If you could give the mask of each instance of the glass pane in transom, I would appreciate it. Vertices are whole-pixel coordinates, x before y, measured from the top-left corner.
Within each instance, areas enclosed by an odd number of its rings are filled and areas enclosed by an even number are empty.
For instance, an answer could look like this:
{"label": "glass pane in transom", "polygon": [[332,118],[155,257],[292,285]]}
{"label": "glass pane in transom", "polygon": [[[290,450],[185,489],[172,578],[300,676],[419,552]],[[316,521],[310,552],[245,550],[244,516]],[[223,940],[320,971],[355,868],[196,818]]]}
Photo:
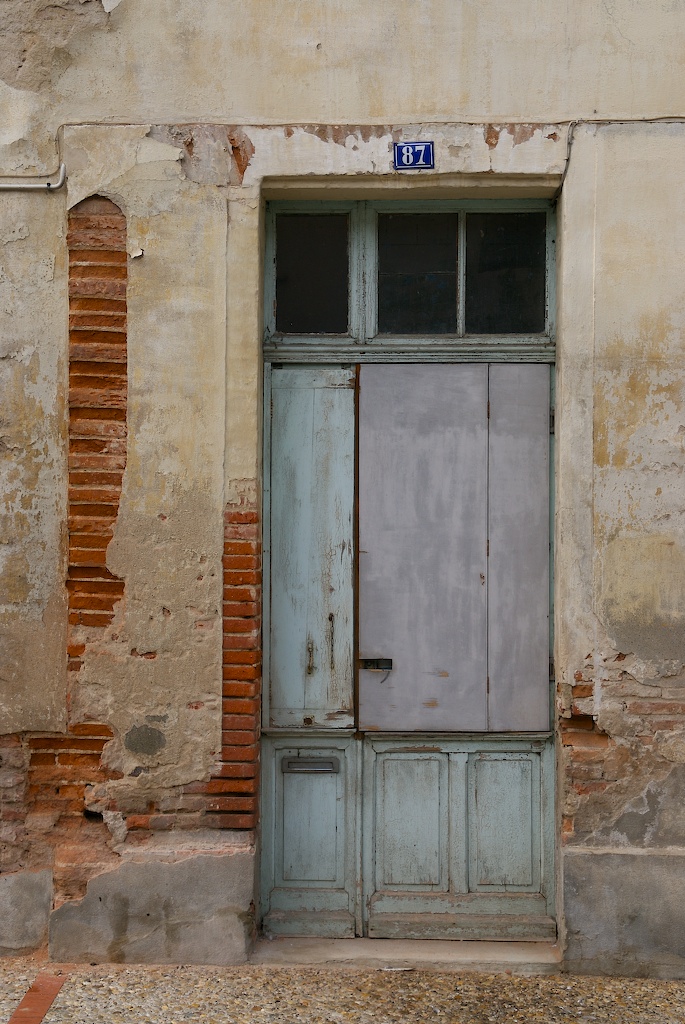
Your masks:
{"label": "glass pane in transom", "polygon": [[348,330],[348,230],[348,216],[339,214],[290,214],[276,216],[276,332],[287,334],[346,334]]}
{"label": "glass pane in transom", "polygon": [[457,332],[457,274],[458,214],[403,214],[380,214],[378,218],[378,333],[383,334],[448,334]]}
{"label": "glass pane in transom", "polygon": [[546,213],[542,212],[525,213],[468,213],[466,220],[466,258],[465,325],[466,334],[528,334],[545,332]]}

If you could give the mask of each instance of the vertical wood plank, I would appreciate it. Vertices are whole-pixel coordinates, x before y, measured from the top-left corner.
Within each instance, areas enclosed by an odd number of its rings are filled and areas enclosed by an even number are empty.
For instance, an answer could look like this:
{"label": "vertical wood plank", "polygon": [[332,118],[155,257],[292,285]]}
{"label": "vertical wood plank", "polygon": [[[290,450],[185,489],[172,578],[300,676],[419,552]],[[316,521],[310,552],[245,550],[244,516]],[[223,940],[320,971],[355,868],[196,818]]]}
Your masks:
{"label": "vertical wood plank", "polygon": [[353,723],[353,518],[354,490],[354,392],[351,371],[337,367],[295,367],[272,371],[270,529],[270,725],[345,727]]}
{"label": "vertical wood plank", "polygon": [[390,673],[360,670],[360,724],[363,729],[420,730],[477,730],[486,728],[486,611],[487,367],[483,365],[363,365],[361,369],[360,408],[360,572],[359,625],[361,658],[393,658]]}
{"label": "vertical wood plank", "polygon": [[548,365],[494,364],[489,369],[490,422],[489,431],[489,526],[488,621],[489,729],[494,731],[541,730],[549,729],[549,371]]}

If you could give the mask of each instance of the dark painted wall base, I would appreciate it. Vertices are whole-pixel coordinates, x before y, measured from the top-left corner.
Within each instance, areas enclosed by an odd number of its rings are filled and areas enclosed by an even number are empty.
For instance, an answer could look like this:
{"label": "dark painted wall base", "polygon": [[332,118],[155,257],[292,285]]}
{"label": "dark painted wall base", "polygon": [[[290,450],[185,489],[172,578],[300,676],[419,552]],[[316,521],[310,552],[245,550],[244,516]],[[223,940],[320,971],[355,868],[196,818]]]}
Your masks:
{"label": "dark painted wall base", "polygon": [[573,973],[602,974],[662,978],[685,978],[685,849],[653,851],[566,850],[563,854],[564,904],[567,933],[567,946],[564,961],[565,969]]}

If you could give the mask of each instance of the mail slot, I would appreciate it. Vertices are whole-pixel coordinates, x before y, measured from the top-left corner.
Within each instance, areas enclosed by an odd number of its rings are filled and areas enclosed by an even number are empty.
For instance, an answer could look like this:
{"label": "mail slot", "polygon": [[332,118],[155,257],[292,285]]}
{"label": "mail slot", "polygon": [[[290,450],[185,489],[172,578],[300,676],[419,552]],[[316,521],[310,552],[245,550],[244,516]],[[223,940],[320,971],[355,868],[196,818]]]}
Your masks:
{"label": "mail slot", "polygon": [[281,768],[283,773],[339,773],[340,769],[339,758],[283,757],[281,763]]}
{"label": "mail slot", "polygon": [[360,668],[364,670],[373,671],[388,671],[392,670],[393,664],[392,659],[386,658],[375,658],[371,659],[367,658],[360,658]]}

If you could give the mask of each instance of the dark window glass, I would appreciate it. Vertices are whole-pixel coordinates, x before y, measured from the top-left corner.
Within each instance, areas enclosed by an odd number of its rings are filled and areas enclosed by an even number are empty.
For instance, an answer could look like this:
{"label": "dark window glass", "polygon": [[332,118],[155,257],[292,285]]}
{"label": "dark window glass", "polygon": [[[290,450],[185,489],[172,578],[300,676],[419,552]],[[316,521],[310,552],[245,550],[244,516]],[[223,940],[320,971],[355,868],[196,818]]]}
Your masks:
{"label": "dark window glass", "polygon": [[348,216],[325,215],[282,215],[276,217],[276,329],[278,333],[312,334],[346,334],[348,330]]}
{"label": "dark window glass", "polygon": [[451,214],[383,214],[378,216],[378,331],[382,334],[434,334],[455,333],[457,329],[457,255],[458,217]]}
{"label": "dark window glass", "polygon": [[545,272],[546,214],[541,213],[518,213],[468,214],[466,220],[466,260],[465,327],[467,334],[541,333],[545,328]]}

